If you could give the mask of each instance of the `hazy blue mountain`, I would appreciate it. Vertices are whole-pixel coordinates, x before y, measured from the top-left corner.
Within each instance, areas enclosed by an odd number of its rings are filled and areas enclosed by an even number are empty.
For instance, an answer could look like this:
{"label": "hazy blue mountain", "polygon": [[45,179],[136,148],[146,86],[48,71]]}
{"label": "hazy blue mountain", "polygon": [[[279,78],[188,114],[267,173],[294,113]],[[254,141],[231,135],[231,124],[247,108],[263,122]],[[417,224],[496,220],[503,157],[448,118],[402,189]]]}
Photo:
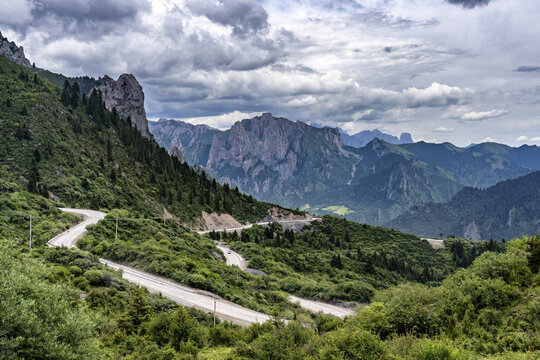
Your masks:
{"label": "hazy blue mountain", "polygon": [[486,189],[479,189],[467,187],[459,191],[448,203],[422,203],[415,206],[399,217],[385,224],[386,226],[426,236],[439,237],[442,232],[444,237],[449,235],[475,239],[499,239],[504,238],[508,239],[525,235],[533,235],[540,231],[540,173],[539,171],[518,178],[504,181]]}
{"label": "hazy blue mountain", "polygon": [[373,139],[377,138],[391,144],[405,144],[414,142],[411,135],[408,133],[402,133],[399,137],[384,133],[376,129],[371,131],[369,130],[362,131],[352,135],[348,134],[340,128],[341,137],[342,136],[344,145],[360,148],[363,147],[373,140]]}

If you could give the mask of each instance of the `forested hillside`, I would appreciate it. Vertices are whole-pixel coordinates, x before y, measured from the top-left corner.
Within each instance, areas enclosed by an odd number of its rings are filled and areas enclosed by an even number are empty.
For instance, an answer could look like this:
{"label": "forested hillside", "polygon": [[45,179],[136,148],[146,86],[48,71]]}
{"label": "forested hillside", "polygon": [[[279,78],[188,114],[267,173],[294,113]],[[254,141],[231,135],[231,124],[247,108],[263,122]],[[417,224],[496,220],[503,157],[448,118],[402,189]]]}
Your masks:
{"label": "forested hillside", "polygon": [[420,204],[412,208],[408,212],[385,225],[409,232],[413,232],[421,235],[434,237],[443,236],[452,236],[479,239],[510,239],[514,237],[526,235],[532,236],[540,231],[540,172],[533,173],[513,180],[508,180],[486,189],[465,188],[453,197],[451,201],[442,204],[432,203]]}
{"label": "forested hillside", "polygon": [[[444,280],[441,286],[433,287],[417,284],[402,284],[375,293],[374,301],[353,317],[343,320],[331,317],[301,313],[287,323],[277,320],[244,328],[218,322],[214,327],[211,316],[184,308],[122,280],[119,273],[102,266],[94,256],[82,251],[40,246],[29,253],[26,241],[21,243],[16,232],[5,230],[0,233],[0,326],[1,358],[110,359],[276,359],[280,360],[419,359],[536,359],[540,354],[540,342],[538,322],[540,304],[539,289],[540,238],[536,237],[515,240],[509,243],[505,252],[484,252],[469,268],[461,270]],[[74,219],[63,218],[56,210],[53,202],[12,187],[13,192],[0,194],[1,213],[8,211],[45,214],[44,221],[61,229]],[[35,235],[39,238],[47,237],[45,228],[37,228]],[[0,227],[11,226],[12,220],[0,217]],[[16,229],[27,230],[21,223]]]}
{"label": "forested hillside", "polygon": [[240,194],[238,190],[218,184],[203,174],[198,174],[186,164],[182,164],[152,141],[142,136],[130,123],[130,119],[123,119],[114,111],[106,110],[99,92],[93,91],[90,96],[82,95],[79,86],[66,83],[63,89],[59,89],[5,58],[0,57],[0,131],[2,139],[0,146],[0,169],[3,179],[17,183],[32,192],[63,201],[68,205],[98,209],[129,208],[144,216],[163,216],[164,210],[174,217],[187,222],[200,217],[202,211],[230,213],[239,220],[256,220],[265,216],[269,205],[257,202],[251,197]]}

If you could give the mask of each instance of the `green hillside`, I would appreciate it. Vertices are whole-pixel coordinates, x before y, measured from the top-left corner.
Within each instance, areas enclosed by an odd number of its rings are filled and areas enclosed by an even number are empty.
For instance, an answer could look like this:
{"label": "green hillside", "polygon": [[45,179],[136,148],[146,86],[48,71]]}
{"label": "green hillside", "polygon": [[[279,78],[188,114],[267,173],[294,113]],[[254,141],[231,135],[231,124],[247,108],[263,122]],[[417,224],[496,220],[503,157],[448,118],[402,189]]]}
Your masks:
{"label": "green hillside", "polygon": [[[496,253],[489,251],[477,258],[471,266],[450,276],[438,288],[417,284],[402,284],[375,293],[374,301],[350,319],[341,320],[327,316],[300,314],[286,324],[278,320],[244,328],[218,322],[214,327],[212,317],[177,305],[157,294],[151,294],[121,279],[120,273],[102,266],[93,255],[77,250],[41,247],[28,252],[26,243],[19,243],[15,232],[0,232],[0,334],[1,358],[105,359],[261,359],[297,360],[402,359],[507,359],[534,360],[540,355],[540,330],[537,319],[540,315],[540,273],[540,237],[510,241],[505,252]],[[20,192],[14,187],[0,195],[2,210],[44,213],[47,222],[57,224],[59,230],[70,221],[55,211],[54,203],[37,195]],[[1,217],[0,227],[11,225],[11,220]],[[36,236],[45,237],[42,229],[36,231]]]}
{"label": "green hillside", "polygon": [[75,87],[67,86],[62,90],[34,75],[27,70],[0,56],[0,134],[2,138],[0,145],[0,168],[2,172],[2,179],[16,183],[32,192],[59,199],[69,206],[99,209],[127,208],[147,217],[163,216],[164,208],[173,217],[185,222],[201,217],[201,211],[230,213],[241,221],[263,218],[270,205],[258,202],[228,187],[219,185],[168,155],[166,151],[153,142],[141,136],[139,132],[131,126],[129,119],[121,119],[116,113],[107,111],[104,106],[99,93],[94,92],[89,96],[81,96]]}

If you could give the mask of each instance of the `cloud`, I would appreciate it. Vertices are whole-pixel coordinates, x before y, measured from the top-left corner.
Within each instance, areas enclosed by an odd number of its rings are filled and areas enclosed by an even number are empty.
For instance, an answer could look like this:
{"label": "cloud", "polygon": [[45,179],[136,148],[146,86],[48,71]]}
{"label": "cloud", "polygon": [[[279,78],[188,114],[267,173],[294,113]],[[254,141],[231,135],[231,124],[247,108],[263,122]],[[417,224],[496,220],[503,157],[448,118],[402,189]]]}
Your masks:
{"label": "cloud", "polygon": [[24,24],[32,20],[32,5],[29,1],[24,0],[20,1],[0,1],[0,6],[2,10],[0,13],[0,23],[8,24],[13,26],[17,26],[21,24]]}
{"label": "cloud", "polygon": [[515,69],[514,71],[519,72],[540,72],[540,66],[527,66],[523,65],[525,66],[520,66]]}
{"label": "cloud", "polygon": [[508,110],[495,109],[494,110],[486,111],[473,111],[465,113],[460,116],[460,119],[466,121],[479,121],[491,118],[497,118],[502,116],[508,113]]}
{"label": "cloud", "polygon": [[489,4],[492,0],[445,0],[451,4],[460,5],[464,8],[471,9],[472,9],[478,6],[485,6]]}
{"label": "cloud", "polygon": [[[205,124],[218,129],[222,130],[226,130],[230,128],[235,122],[246,119],[250,119],[261,114],[259,112],[255,113],[244,113],[237,111],[235,111],[230,113],[213,116],[209,116],[174,119],[179,120],[196,125],[199,124]],[[151,121],[156,121],[159,119],[151,119]]]}
{"label": "cloud", "polygon": [[216,23],[232,27],[235,34],[240,35],[244,35],[247,33],[256,33],[260,31],[267,30],[269,26],[268,19],[268,14],[262,6],[254,0],[188,0],[187,4],[189,8],[194,14],[204,16]]}
{"label": "cloud", "polygon": [[454,131],[456,129],[442,126],[435,128],[435,132],[444,133],[449,133]]}
{"label": "cloud", "polygon": [[136,20],[141,13],[150,10],[149,0],[72,0],[68,1],[60,0],[24,0],[12,2],[2,1],[2,15],[0,15],[0,24],[5,24],[25,35],[33,29],[41,31],[40,37],[55,39],[74,36],[89,39],[95,39],[114,32],[125,31],[127,25],[132,32],[137,26]]}
{"label": "cloud", "polygon": [[540,136],[529,138],[528,136],[522,135],[517,138],[516,141],[521,143],[530,142],[540,142]]}
{"label": "cloud", "polygon": [[494,142],[496,142],[496,140],[488,136],[489,137],[487,137],[482,140],[481,139],[481,143]]}

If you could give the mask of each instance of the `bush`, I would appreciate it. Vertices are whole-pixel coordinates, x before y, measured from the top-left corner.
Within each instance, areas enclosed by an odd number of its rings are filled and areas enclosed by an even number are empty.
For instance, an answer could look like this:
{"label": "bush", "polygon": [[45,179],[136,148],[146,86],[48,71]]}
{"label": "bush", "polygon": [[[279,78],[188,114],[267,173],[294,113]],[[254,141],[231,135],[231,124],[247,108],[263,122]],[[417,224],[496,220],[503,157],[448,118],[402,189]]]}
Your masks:
{"label": "bush", "polygon": [[374,360],[391,359],[384,344],[377,336],[368,331],[362,330],[356,330],[352,331],[348,329],[342,329],[333,333],[328,337],[327,342],[321,352],[321,360]]}
{"label": "bush", "polygon": [[89,270],[84,273],[84,277],[88,280],[89,284],[93,286],[100,286],[102,283],[102,272],[98,270]]}

